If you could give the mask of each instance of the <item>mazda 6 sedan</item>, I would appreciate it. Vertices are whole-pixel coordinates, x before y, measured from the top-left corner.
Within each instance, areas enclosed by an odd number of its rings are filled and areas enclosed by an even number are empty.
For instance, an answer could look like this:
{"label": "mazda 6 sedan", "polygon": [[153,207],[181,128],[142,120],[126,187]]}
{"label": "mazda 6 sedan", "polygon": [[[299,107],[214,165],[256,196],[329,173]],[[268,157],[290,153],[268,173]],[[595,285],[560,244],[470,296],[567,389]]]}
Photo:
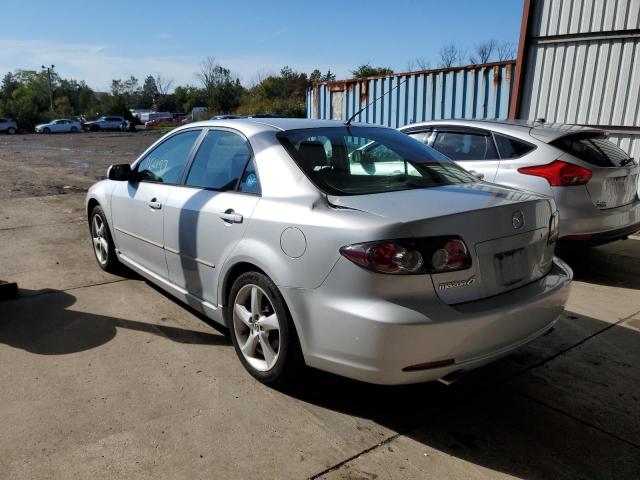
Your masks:
{"label": "mazda 6 sedan", "polygon": [[[553,254],[558,231],[558,216],[553,198],[486,184],[433,149],[391,129],[368,125],[297,119],[256,118],[206,121],[183,126],[162,137],[132,164],[110,166],[107,179],[96,184],[88,191],[86,207],[94,251],[100,267],[111,272],[125,265],[227,328],[241,363],[257,379],[271,386],[293,380],[306,366],[377,384],[398,384],[438,380],[451,383],[460,372],[481,366],[505,355],[550,330],[563,311],[573,272]],[[373,143],[380,145],[375,156],[362,151],[361,146]]]}

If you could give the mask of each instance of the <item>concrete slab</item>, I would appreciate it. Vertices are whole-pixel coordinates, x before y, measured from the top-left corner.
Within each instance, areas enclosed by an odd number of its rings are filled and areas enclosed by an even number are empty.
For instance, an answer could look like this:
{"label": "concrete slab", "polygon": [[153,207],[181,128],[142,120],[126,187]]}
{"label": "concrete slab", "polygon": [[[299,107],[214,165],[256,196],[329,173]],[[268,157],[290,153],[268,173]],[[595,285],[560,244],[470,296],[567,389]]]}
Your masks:
{"label": "concrete slab", "polygon": [[[304,478],[374,445],[395,432],[383,425],[264,387],[245,373],[226,337],[194,315],[142,281],[129,281],[34,296],[0,304],[0,384],[12,387],[0,389],[0,452],[0,471],[9,478],[190,478]],[[342,392],[324,388],[324,397],[339,396]]]}
{"label": "concrete slab", "polygon": [[[612,434],[640,448],[640,414],[638,407],[640,400],[640,327],[640,314],[621,324],[613,326],[566,353],[516,379],[511,385],[520,392]],[[640,464],[640,449],[638,459]]]}
{"label": "concrete slab", "polygon": [[32,294],[44,289],[56,289],[61,290],[118,280],[122,278],[102,271],[97,264],[93,253],[87,223],[75,223],[57,224],[0,230],[0,278],[18,282],[20,288],[25,289]]}
{"label": "concrete slab", "polygon": [[487,395],[470,397],[433,414],[425,426],[398,437],[319,477],[325,479],[488,479],[518,478],[539,479],[547,478],[560,479],[592,478],[603,479],[634,479],[640,477],[640,449],[625,444],[597,430],[508,390],[496,390]]}

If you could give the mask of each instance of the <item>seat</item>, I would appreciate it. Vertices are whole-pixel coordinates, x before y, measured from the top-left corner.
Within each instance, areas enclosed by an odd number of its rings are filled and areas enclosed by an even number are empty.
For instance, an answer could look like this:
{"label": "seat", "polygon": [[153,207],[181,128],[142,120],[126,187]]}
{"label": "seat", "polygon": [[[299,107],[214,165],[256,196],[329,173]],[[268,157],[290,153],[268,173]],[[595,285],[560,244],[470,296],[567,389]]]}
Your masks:
{"label": "seat", "polygon": [[316,167],[324,167],[328,166],[328,160],[324,146],[321,142],[315,141],[302,141],[298,149],[300,157],[305,160],[305,165],[302,167],[308,170],[312,170]]}

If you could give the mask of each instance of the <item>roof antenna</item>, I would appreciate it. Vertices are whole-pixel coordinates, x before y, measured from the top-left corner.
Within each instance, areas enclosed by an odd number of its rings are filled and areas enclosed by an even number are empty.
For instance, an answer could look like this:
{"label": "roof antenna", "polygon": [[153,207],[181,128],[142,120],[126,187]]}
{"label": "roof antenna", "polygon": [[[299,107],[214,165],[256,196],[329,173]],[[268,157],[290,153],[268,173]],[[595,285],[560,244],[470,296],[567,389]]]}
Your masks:
{"label": "roof antenna", "polygon": [[389,89],[389,90],[367,104],[352,115],[343,125],[350,126],[355,117],[361,113],[364,110],[374,103],[381,99],[386,95],[390,93],[397,88],[408,81],[409,77],[406,78],[406,79],[400,82],[395,86]]}

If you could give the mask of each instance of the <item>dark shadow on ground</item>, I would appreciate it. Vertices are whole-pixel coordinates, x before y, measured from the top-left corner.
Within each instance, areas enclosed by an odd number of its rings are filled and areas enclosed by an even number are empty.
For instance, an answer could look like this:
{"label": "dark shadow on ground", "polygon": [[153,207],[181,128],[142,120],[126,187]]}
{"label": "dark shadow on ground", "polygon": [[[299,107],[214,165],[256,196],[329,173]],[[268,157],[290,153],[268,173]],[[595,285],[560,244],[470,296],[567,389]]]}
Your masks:
{"label": "dark shadow on ground", "polygon": [[103,345],[114,338],[119,328],[140,331],[168,338],[173,341],[188,344],[229,345],[228,339],[221,335],[175,327],[148,323],[114,317],[99,315],[72,310],[76,298],[68,292],[49,290],[36,296],[31,292],[22,290],[21,294],[32,297],[3,303],[0,321],[0,342],[32,353],[46,355],[59,355],[83,351]]}
{"label": "dark shadow on ground", "polygon": [[640,241],[630,239],[624,241],[620,241],[607,245],[586,249],[563,250],[555,253],[562,259],[568,263],[574,271],[574,280],[606,286],[611,286],[636,289],[640,289],[640,245]]}

